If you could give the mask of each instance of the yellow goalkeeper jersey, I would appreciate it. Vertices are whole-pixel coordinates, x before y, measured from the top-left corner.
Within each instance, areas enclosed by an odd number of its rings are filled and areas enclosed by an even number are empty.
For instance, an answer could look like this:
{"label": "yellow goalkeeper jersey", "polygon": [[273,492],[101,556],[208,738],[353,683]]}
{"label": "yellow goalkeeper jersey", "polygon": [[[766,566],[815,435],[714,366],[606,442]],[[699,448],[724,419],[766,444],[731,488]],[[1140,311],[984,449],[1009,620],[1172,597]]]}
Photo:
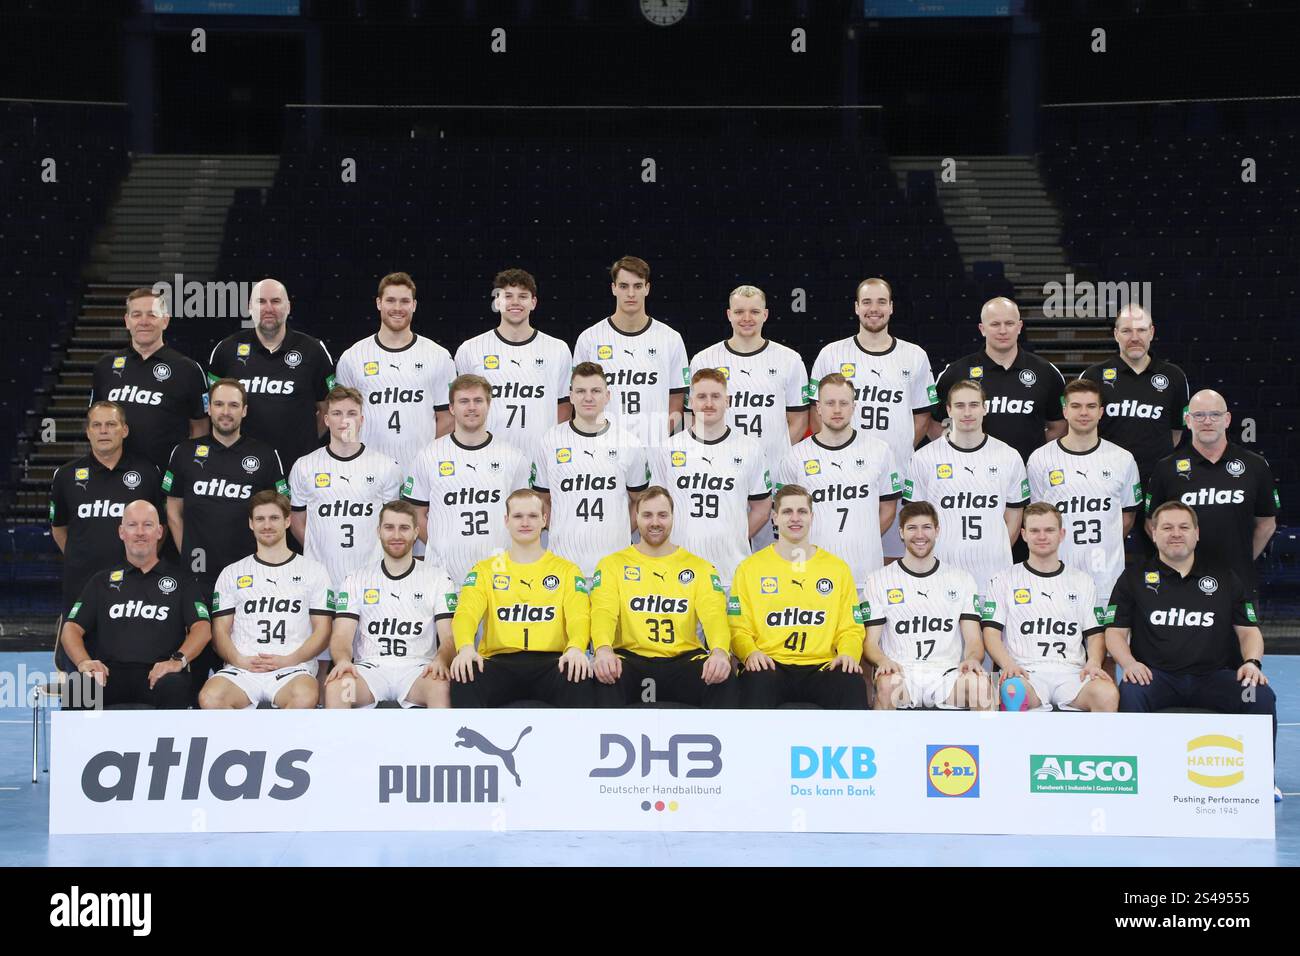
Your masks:
{"label": "yellow goalkeeper jersey", "polygon": [[697,636],[697,622],[702,626],[710,649],[730,650],[731,639],[726,612],[726,595],[714,565],[680,547],[666,557],[650,557],[631,546],[603,558],[597,565],[591,589],[591,634],[594,648],[608,646],[646,657],[671,657],[703,648]]}
{"label": "yellow goalkeeper jersey", "polygon": [[728,611],[732,634],[732,649],[742,662],[756,649],[780,663],[801,665],[826,664],[842,653],[856,661],[861,657],[865,635],[863,615],[849,564],[820,547],[810,560],[795,563],[783,559],[771,545],[743,560],[734,575]]}
{"label": "yellow goalkeeper jersey", "polygon": [[479,562],[470,571],[458,596],[452,626],[457,650],[473,644],[480,621],[484,621],[484,636],[477,650],[484,657],[520,651],[562,652],[571,647],[586,651],[590,633],[590,608],[585,578],[576,564],[546,551],[537,561],[524,564],[513,561],[507,552]]}

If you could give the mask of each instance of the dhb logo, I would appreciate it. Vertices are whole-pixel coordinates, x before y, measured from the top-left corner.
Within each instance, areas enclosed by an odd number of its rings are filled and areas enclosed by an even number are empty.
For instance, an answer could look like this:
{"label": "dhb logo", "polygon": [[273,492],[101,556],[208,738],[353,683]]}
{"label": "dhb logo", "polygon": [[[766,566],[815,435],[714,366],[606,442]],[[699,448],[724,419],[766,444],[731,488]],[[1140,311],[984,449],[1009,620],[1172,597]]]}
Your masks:
{"label": "dhb logo", "polygon": [[[713,778],[722,770],[721,743],[718,737],[710,734],[675,734],[670,737],[666,750],[654,750],[648,735],[642,734],[640,742],[640,776],[649,776],[653,764],[658,761],[667,763],[669,775],[676,777],[684,752],[686,761],[701,764],[685,771],[685,777]],[[600,736],[600,760],[607,760],[616,747],[624,752],[619,766],[597,767],[588,776],[595,778],[620,777],[629,774],[637,761],[638,748],[632,740],[619,734],[607,733]]]}

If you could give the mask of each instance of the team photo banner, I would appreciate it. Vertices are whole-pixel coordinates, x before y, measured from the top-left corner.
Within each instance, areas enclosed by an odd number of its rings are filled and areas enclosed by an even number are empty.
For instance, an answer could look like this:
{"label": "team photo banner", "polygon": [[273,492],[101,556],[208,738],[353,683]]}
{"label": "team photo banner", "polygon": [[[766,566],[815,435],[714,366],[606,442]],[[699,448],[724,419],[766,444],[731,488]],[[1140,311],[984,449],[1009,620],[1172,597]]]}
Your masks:
{"label": "team photo banner", "polygon": [[1208,714],[1024,714],[1020,713],[642,710],[384,710],[360,711],[133,711],[53,714],[50,833],[98,833],[463,830],[599,830],[887,832],[1274,838],[1272,739],[1269,717]]}

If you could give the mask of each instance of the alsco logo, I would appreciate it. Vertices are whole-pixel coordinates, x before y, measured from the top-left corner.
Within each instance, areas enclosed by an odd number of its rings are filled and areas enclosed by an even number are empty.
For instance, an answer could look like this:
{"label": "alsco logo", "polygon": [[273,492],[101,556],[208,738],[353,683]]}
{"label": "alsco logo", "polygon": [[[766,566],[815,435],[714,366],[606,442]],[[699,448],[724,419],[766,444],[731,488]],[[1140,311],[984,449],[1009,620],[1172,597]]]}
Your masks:
{"label": "alsco logo", "polygon": [[1063,755],[1049,755],[1031,754],[1030,759],[1030,793],[1108,794],[1138,794],[1137,758],[1133,756]]}
{"label": "alsco logo", "polygon": [[927,745],[927,797],[962,797],[979,798],[979,747],[974,745]]}

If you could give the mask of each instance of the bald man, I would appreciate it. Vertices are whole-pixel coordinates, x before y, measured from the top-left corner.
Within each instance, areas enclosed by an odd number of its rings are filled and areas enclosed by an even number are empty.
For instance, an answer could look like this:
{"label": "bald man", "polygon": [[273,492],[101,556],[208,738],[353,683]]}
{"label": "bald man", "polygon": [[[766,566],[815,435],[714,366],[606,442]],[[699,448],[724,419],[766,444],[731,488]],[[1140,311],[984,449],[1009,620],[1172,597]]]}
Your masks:
{"label": "bald man", "polygon": [[243,433],[271,444],[278,452],[286,474],[290,473],[295,461],[318,446],[324,433],[324,400],[334,382],[334,362],[322,341],[287,327],[291,306],[287,290],[278,280],[267,278],[256,283],[250,294],[249,313],[255,325],[224,338],[211,352],[208,370],[209,384],[225,377],[239,380],[248,392],[248,414],[243,426]]}
{"label": "bald man", "polygon": [[1180,367],[1150,354],[1155,331],[1151,315],[1140,305],[1130,304],[1121,309],[1115,320],[1113,335],[1118,346],[1117,354],[1086,369],[1079,377],[1098,383],[1102,387],[1104,412],[1100,428],[1101,437],[1129,451],[1135,458],[1141,479],[1146,482],[1157,462],[1175,449],[1181,440],[1183,417],[1189,398],[1188,380]]}
{"label": "bald man", "polygon": [[985,340],[985,349],[948,364],[937,381],[938,401],[932,409],[933,424],[929,428],[930,438],[938,438],[944,433],[948,390],[957,382],[969,379],[980,383],[986,392],[984,431],[1012,446],[1024,461],[1038,448],[1065,435],[1067,427],[1062,415],[1061,398],[1065,383],[1060,371],[1050,362],[1019,347],[1018,341],[1023,325],[1017,304],[1002,296],[987,301],[981,310],[979,329]]}
{"label": "bald man", "polygon": [[185,576],[175,564],[158,558],[157,550],[165,529],[154,504],[138,499],[125,507],[118,533],[125,549],[122,559],[93,575],[68,613],[59,640],[76,673],[65,684],[64,706],[71,709],[94,709],[123,704],[147,705],[160,709],[182,709],[191,705],[195,691],[188,664],[205,648],[211,638],[208,604],[195,579]]}
{"label": "bald man", "polygon": [[1146,488],[1145,502],[1148,519],[1160,505],[1173,499],[1195,508],[1201,530],[1197,554],[1237,573],[1253,599],[1257,599],[1258,578],[1255,563],[1274,533],[1280,502],[1275,479],[1268,462],[1261,456],[1227,439],[1232,418],[1225,397],[1207,388],[1192,395],[1183,419],[1192,436],[1191,444],[1160,460],[1154,467]]}

